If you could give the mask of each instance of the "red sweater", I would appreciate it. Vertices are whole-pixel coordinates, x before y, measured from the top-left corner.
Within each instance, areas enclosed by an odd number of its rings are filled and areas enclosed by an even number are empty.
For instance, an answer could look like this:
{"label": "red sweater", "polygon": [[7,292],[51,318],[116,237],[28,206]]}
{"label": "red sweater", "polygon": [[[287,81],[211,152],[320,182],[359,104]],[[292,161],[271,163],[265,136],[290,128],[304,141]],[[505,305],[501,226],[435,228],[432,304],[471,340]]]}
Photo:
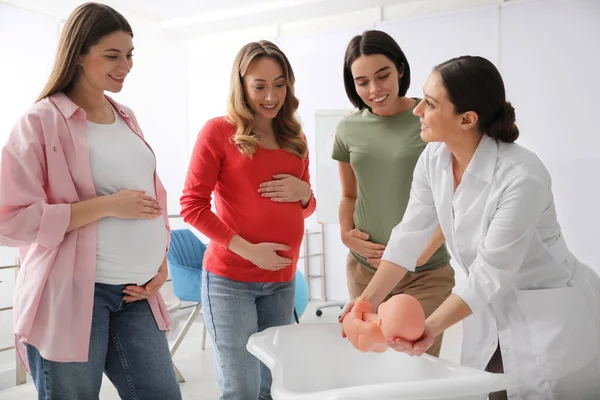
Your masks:
{"label": "red sweater", "polygon": [[[184,220],[210,239],[203,263],[205,268],[212,273],[237,281],[254,282],[283,282],[293,280],[304,231],[304,219],[312,214],[317,204],[313,195],[305,209],[299,202],[277,203],[258,194],[258,187],[261,183],[273,180],[272,176],[276,174],[290,174],[310,184],[308,156],[305,160],[282,149],[271,150],[258,147],[252,158],[242,154],[230,139],[236,128],[222,117],[208,121],[199,134],[192,154],[181,200],[181,213]],[[270,242],[288,245],[291,250],[278,252],[282,256],[292,259],[292,265],[279,271],[267,271],[242,258],[228,249],[229,242],[235,234],[252,243]],[[214,191],[216,214],[211,211],[211,196]]]}

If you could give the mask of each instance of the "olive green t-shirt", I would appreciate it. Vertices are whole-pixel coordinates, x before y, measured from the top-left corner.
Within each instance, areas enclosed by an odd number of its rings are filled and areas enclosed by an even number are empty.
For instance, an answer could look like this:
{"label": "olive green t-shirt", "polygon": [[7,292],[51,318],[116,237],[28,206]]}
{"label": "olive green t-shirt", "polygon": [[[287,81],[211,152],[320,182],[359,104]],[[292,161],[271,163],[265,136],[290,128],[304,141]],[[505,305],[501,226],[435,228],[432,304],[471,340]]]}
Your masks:
{"label": "olive green t-shirt", "polygon": [[[393,229],[402,219],[409,201],[413,172],[419,157],[427,144],[420,137],[420,119],[413,115],[411,110],[389,117],[381,117],[373,114],[367,108],[342,118],[337,126],[332,156],[334,160],[350,163],[356,177],[358,190],[354,216],[354,227],[370,235],[370,241],[386,245]],[[435,268],[449,264],[449,256],[443,244],[427,263],[416,270],[420,271]],[[360,264],[371,272],[375,272],[366,259],[352,251],[353,255]]]}

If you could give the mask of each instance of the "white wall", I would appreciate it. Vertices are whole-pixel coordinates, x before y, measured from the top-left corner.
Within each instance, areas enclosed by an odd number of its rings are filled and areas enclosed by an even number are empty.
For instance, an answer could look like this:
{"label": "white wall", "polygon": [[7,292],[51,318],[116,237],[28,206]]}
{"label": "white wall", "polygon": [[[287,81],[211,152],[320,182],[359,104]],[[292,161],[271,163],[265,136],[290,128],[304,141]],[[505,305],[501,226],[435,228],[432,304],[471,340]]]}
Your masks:
{"label": "white wall", "polygon": [[0,111],[0,143],[5,143],[10,130],[19,116],[25,112],[34,102],[41,91],[51,70],[58,40],[59,22],[55,19],[37,14],[8,5],[0,3],[0,51],[2,55],[2,61],[0,65]]}
{"label": "white wall", "polygon": [[500,67],[506,83],[508,95],[516,110],[517,123],[522,134],[518,142],[536,152],[548,167],[553,179],[553,186],[558,215],[566,241],[576,256],[600,272],[600,264],[596,251],[600,242],[598,232],[600,224],[600,213],[597,200],[600,194],[597,175],[600,166],[598,123],[598,111],[600,107],[600,79],[598,73],[600,62],[600,2],[593,0],[550,0],[544,1],[507,3],[502,9],[500,48]]}

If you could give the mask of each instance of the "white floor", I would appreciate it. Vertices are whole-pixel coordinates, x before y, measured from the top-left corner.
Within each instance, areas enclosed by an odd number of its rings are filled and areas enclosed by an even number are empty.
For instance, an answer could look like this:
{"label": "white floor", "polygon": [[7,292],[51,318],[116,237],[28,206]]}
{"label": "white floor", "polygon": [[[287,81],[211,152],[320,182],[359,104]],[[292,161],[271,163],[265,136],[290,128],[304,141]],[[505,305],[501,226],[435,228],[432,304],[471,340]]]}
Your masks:
{"label": "white floor", "polygon": [[[201,350],[201,341],[202,325],[200,316],[193,325],[174,357],[174,361],[186,381],[181,386],[184,400],[213,400],[218,398],[218,392],[214,376],[212,349],[208,338],[206,351]],[[447,360],[458,363],[460,356],[460,346],[462,334],[459,324],[446,331],[440,357]],[[333,322],[337,320],[340,308],[336,307],[324,309],[321,317],[315,316],[315,309],[322,303],[316,302],[311,302],[307,310],[301,318],[301,323],[310,322]],[[37,400],[37,395],[32,383],[13,388],[0,392],[0,400]],[[178,329],[182,328],[187,316],[191,312],[191,308],[177,312],[175,319],[174,332],[169,334],[169,339],[174,341]],[[110,382],[105,378],[100,397],[103,400],[118,400],[119,396]]]}

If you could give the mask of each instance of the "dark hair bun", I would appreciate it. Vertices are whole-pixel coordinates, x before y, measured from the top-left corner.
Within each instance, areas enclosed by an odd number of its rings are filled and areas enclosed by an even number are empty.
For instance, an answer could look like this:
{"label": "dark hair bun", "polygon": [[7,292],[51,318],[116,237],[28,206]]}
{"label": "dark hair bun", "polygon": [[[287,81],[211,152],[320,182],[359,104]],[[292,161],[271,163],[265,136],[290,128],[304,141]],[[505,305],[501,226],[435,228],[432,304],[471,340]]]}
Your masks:
{"label": "dark hair bun", "polygon": [[517,140],[519,136],[519,130],[515,122],[515,111],[510,102],[504,102],[503,106],[496,118],[490,121],[486,131],[487,135],[491,137],[507,143],[511,143]]}

